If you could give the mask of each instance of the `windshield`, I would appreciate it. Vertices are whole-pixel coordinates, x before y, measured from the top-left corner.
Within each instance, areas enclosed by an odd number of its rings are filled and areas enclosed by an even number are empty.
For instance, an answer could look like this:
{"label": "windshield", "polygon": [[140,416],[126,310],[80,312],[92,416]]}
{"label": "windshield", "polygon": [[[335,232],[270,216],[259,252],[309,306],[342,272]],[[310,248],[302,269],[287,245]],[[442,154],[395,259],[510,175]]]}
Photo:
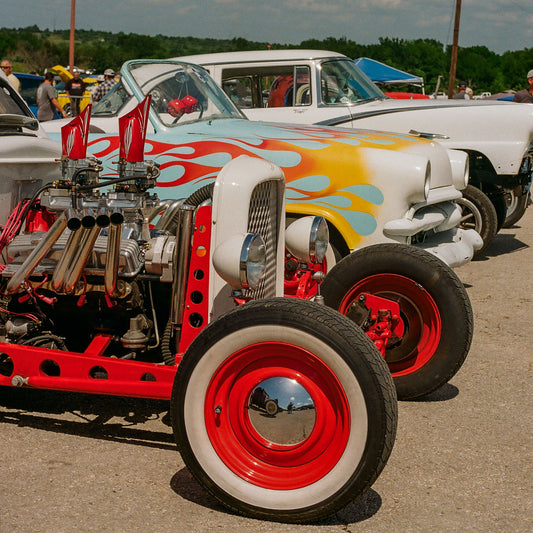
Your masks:
{"label": "windshield", "polygon": [[326,105],[344,105],[355,104],[370,100],[386,98],[383,92],[350,60],[331,60],[322,62],[319,69],[320,75],[321,102]]}
{"label": "windshield", "polygon": [[146,61],[141,60],[128,62],[125,67],[137,86],[142,91],[143,97],[151,93],[152,99],[151,104],[153,109],[158,115],[163,124],[168,126],[199,121],[207,121],[224,118],[245,118],[203,68],[189,64],[171,61]]}
{"label": "windshield", "polygon": [[126,90],[121,80],[113,86],[111,90],[98,102],[94,106],[90,115],[97,117],[108,117],[117,115],[124,105],[131,99],[131,95]]}
{"label": "windshield", "polygon": [[15,89],[6,82],[0,81],[0,114],[5,114],[29,116],[32,118],[34,118],[23,106],[21,102],[15,96]]}

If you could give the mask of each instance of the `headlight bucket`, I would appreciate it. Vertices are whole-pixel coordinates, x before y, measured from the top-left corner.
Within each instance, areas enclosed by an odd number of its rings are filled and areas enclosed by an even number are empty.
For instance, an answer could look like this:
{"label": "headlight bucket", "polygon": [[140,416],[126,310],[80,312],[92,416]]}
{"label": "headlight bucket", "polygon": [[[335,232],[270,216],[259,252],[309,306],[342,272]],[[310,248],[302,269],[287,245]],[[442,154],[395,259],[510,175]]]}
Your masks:
{"label": "headlight bucket", "polygon": [[290,253],[301,262],[306,263],[320,263],[324,260],[329,242],[329,231],[326,220],[320,216],[309,216],[300,218],[292,223],[286,228],[285,235],[285,244]]}
{"label": "headlight bucket", "polygon": [[256,290],[266,270],[266,249],[264,241],[260,235],[248,233],[235,235],[221,243],[215,250],[213,256],[213,265],[217,273],[232,287],[237,290],[244,289]]}

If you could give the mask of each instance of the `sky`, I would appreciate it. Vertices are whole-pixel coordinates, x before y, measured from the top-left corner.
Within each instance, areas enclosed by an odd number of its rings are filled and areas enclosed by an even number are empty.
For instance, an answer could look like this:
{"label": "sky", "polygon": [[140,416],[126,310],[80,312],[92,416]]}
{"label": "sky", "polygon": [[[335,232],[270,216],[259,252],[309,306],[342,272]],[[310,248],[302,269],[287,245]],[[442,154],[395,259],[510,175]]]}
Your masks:
{"label": "sky", "polygon": [[[321,40],[330,37],[345,37],[360,44],[377,44],[380,37],[407,39],[431,38],[446,44],[452,44],[455,0],[273,0],[267,1],[233,0],[103,0],[76,0],[76,28],[149,35],[186,36],[209,38],[225,38],[242,37],[249,40],[285,44],[298,44],[304,40],[313,38]],[[533,47],[533,2],[529,0],[462,0],[459,46],[471,46],[482,45],[497,53]],[[18,28],[36,25],[42,29],[68,29],[70,25],[70,12],[71,0],[0,0],[0,27]]]}

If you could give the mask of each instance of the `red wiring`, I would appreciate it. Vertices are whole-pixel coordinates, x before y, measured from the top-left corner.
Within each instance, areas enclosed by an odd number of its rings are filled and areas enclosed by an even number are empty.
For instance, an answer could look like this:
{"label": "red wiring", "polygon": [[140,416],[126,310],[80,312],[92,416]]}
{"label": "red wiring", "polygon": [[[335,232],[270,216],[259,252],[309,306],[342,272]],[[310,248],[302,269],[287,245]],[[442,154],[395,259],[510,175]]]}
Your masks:
{"label": "red wiring", "polygon": [[[0,255],[5,247],[18,233],[23,222],[23,218],[22,215],[29,203],[29,200],[23,200],[18,204],[10,215],[0,235]],[[0,262],[0,273],[7,266]]]}

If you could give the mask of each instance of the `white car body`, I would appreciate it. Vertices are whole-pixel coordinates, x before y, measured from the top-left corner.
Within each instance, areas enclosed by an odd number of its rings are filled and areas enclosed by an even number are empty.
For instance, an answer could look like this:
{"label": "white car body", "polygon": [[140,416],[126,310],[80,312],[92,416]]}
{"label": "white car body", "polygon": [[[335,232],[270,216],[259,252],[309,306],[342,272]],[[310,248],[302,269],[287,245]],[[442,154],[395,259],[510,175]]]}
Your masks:
{"label": "white car body", "polygon": [[[210,54],[181,57],[177,59],[202,65],[219,84],[228,92],[238,85],[241,95],[237,97],[239,106],[250,119],[309,124],[376,129],[416,134],[436,139],[447,148],[463,150],[470,155],[470,183],[480,188],[490,196],[496,186],[512,190],[518,195],[527,191],[531,182],[533,151],[533,106],[486,100],[399,100],[387,98],[347,56],[334,52],[314,50],[275,50]],[[262,82],[261,91],[267,91],[271,88],[264,86],[276,77],[291,72],[302,78],[308,77],[308,93],[305,101],[297,101],[297,97],[279,107],[265,107],[265,95],[258,96],[257,90]],[[354,91],[340,101],[328,101],[324,94],[322,74],[326,64],[329,68],[336,62],[348,62]],[[362,94],[353,96],[357,90]]]}
{"label": "white car body", "polygon": [[51,140],[32,113],[27,105],[10,83],[4,73],[0,70],[0,133],[1,137],[0,148],[0,225],[4,225],[9,215],[13,209],[22,199],[32,195],[40,186],[57,178],[60,168],[61,144]]}

